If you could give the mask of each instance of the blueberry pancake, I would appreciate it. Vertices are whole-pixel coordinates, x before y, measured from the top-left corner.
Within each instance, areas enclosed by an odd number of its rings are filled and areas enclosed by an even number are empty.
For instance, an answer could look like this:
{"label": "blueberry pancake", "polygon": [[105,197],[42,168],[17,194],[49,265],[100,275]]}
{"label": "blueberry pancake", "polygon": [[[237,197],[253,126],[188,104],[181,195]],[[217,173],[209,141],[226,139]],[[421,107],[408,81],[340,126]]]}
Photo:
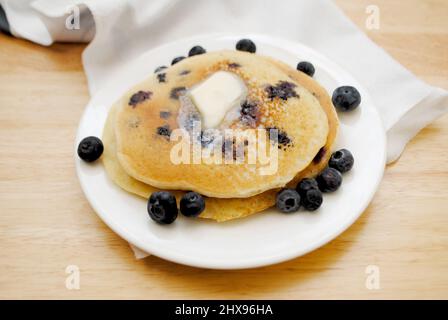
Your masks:
{"label": "blueberry pancake", "polygon": [[[306,169],[300,172],[294,180],[299,180],[304,177],[309,177],[314,176],[326,166],[332,145],[336,136],[338,125],[338,119],[330,98],[325,89],[320,86],[316,81],[304,74],[295,70],[284,64],[273,59],[266,58],[267,62],[276,64],[286,72],[296,81],[317,97],[328,118],[329,130],[326,143],[324,147],[325,152],[320,151]],[[267,209],[275,204],[275,197],[278,190],[269,190],[261,194],[244,199],[235,198],[231,199],[210,198],[206,198],[206,206],[205,211],[198,217],[212,219],[220,222],[244,217]],[[117,184],[128,192],[136,194],[146,199],[148,198],[150,194],[160,190],[156,188],[141,182],[129,176],[120,165],[116,156],[114,127],[115,108],[113,108],[110,113],[104,129],[103,137],[103,141],[106,147],[102,159],[109,177]],[[179,200],[183,192],[174,191],[174,195]]]}
{"label": "blueberry pancake", "polygon": [[[136,86],[118,102],[117,112],[114,122],[117,158],[124,171],[131,177],[148,185],[171,190],[193,190],[207,197],[224,198],[247,198],[272,189],[283,187],[310,164],[329,139],[329,120],[317,98],[285,70],[262,57],[245,52],[233,51],[220,51],[194,56],[180,61]],[[227,150],[218,134],[226,129],[236,129],[245,132],[256,128],[265,131],[268,139],[267,148],[276,148],[278,152],[277,170],[271,174],[260,174],[266,165],[259,162],[251,163],[247,161],[217,164],[208,162],[201,148],[220,149],[224,158]],[[169,138],[176,128],[191,134],[193,143],[199,142],[203,162],[192,164],[189,157],[187,162],[176,163],[172,157],[172,149],[178,142]],[[269,132],[273,127],[278,135],[274,143],[269,143]],[[191,126],[193,122],[200,123],[200,134],[195,136]],[[207,129],[217,132],[217,136],[208,136]],[[248,157],[243,146],[243,161]]]}

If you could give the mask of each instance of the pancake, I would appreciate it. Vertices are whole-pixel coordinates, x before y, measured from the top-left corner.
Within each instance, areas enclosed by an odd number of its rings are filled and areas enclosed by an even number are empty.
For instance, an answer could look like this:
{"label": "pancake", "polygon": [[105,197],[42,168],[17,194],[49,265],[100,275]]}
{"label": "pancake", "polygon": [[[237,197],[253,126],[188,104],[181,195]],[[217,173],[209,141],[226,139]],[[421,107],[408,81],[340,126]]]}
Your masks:
{"label": "pancake", "polygon": [[[126,173],[135,179],[158,188],[172,190],[192,190],[209,197],[222,198],[245,198],[256,195],[268,190],[283,187],[310,164],[317,153],[327,141],[329,130],[327,117],[317,98],[279,67],[256,55],[237,51],[221,51],[199,55],[185,59],[164,71],[163,81],[156,75],[134,87],[119,101],[115,124],[115,134],[118,160]],[[172,148],[177,142],[166,138],[172,130],[179,128],[179,117],[184,89],[193,87],[218,70],[231,72],[239,76],[244,82],[248,90],[247,102],[256,105],[257,115],[254,119],[255,123],[242,121],[242,115],[227,124],[225,128],[246,130],[256,128],[277,128],[279,133],[278,148],[278,170],[273,174],[259,174],[264,165],[259,162],[250,164],[245,161],[241,163],[215,165],[204,163],[197,164],[173,163],[170,157]]]}
{"label": "pancake", "polygon": [[[270,63],[275,63],[315,96],[316,96],[328,119],[329,130],[327,139],[322,156],[317,158],[308,165],[306,169],[296,175],[294,181],[299,181],[305,177],[313,177],[322,170],[326,166],[331,153],[330,151],[337,134],[338,124],[338,119],[330,98],[325,89],[319,85],[316,81],[305,74],[295,70],[285,64],[270,58],[264,58]],[[210,198],[206,198],[206,210],[198,217],[215,220],[221,222],[245,217],[264,210],[275,205],[275,197],[278,190],[270,190],[261,194],[244,199],[235,198],[231,199]],[[105,148],[102,160],[109,178],[126,191],[148,199],[151,193],[161,190],[136,180],[128,175],[121,166],[116,156],[114,128],[113,129],[116,106],[110,112],[103,133],[103,141]],[[178,201],[184,192],[173,191]],[[294,187],[293,183],[289,184]]]}

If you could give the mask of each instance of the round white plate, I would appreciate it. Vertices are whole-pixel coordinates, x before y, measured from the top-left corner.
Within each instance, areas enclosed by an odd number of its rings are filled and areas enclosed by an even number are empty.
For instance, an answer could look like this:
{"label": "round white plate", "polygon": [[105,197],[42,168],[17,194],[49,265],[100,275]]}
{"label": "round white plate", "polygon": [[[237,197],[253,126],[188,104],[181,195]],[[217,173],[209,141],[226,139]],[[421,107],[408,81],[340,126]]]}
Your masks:
{"label": "round white plate", "polygon": [[[314,78],[324,86],[331,95],[335,88],[342,85],[352,85],[360,91],[363,100],[358,110],[345,114],[340,113],[340,130],[335,148],[346,148],[352,151],[355,158],[355,164],[352,170],[344,175],[342,187],[336,192],[324,195],[324,202],[320,209],[313,213],[301,211],[294,214],[282,214],[274,209],[242,219],[223,223],[218,223],[201,219],[189,219],[181,216],[171,225],[158,225],[150,219],[147,213],[147,201],[124,191],[108,179],[101,161],[93,164],[85,163],[75,156],[77,172],[83,191],[94,209],[105,223],[128,242],[146,252],[174,262],[199,267],[222,269],[233,269],[257,267],[280,262],[303,255],[323,245],[336,237],[353,223],[363,212],[371,200],[382,177],[385,164],[385,136],[380,119],[370,97],[364,88],[345,71],[322,55],[303,45],[281,39],[258,35],[244,35],[256,42],[258,54],[274,57],[295,67],[298,62],[304,60],[312,62],[316,69]],[[176,41],[151,50],[125,66],[92,98],[83,115],[78,130],[75,148],[82,138],[92,135],[101,137],[107,113],[112,103],[134,84],[153,74],[154,69],[160,65],[169,65],[173,57],[186,54],[191,47],[198,44],[210,51],[222,49],[234,49],[236,43],[242,36],[215,34]]]}

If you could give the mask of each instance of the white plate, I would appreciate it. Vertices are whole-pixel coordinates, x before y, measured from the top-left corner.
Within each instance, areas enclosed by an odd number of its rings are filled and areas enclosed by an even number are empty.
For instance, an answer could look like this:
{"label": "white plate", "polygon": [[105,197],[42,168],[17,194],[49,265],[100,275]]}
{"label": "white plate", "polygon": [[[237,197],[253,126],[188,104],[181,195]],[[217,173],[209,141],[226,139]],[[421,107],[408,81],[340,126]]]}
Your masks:
{"label": "white plate", "polygon": [[[295,67],[298,62],[304,60],[312,62],[316,68],[315,79],[327,89],[330,95],[337,86],[352,85],[360,91],[362,98],[361,107],[350,113],[340,115],[340,130],[335,148],[348,148],[355,156],[355,167],[343,177],[343,185],[336,193],[324,195],[323,206],[315,213],[300,212],[293,214],[282,214],[273,209],[244,219],[221,223],[198,219],[189,219],[180,215],[173,225],[165,226],[159,225],[150,220],[147,213],[146,200],[125,192],[109,180],[100,160],[94,164],[86,164],[75,155],[77,172],[83,191],[94,209],[105,223],[123,238],[142,250],[170,261],[198,267],[225,269],[251,268],[280,262],[303,255],[323,245],[336,237],[353,223],[363,212],[371,200],[382,177],[385,164],[385,136],[379,116],[366,90],[344,70],[320,54],[300,44],[280,39],[259,35],[244,35],[254,40],[257,46],[257,53],[274,57]],[[127,65],[92,98],[83,115],[79,126],[75,147],[82,138],[91,135],[101,137],[104,124],[110,106],[127,88],[151,75],[158,65],[168,65],[173,57],[186,54],[193,45],[202,45],[209,51],[234,48],[236,43],[242,36],[213,34],[177,41],[149,51]]]}

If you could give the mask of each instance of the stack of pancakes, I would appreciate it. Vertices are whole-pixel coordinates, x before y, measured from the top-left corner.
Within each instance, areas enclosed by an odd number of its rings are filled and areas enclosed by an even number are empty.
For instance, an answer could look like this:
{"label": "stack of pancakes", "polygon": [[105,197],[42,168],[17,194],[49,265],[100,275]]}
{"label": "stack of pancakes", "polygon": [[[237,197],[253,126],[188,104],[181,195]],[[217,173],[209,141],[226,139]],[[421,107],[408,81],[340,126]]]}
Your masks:
{"label": "stack of pancakes", "polygon": [[[327,164],[338,129],[338,120],[330,98],[325,90],[309,76],[271,58],[240,51],[217,51],[187,58],[161,71],[129,90],[111,109],[103,133],[104,152],[103,162],[110,178],[123,189],[147,199],[154,191],[169,190],[179,199],[187,191],[196,191],[205,197],[206,207],[199,217],[223,221],[244,217],[264,210],[275,205],[276,194],[283,187],[294,187],[302,178],[316,176]],[[242,130],[258,128],[275,128],[283,135],[287,135],[288,144],[284,147],[278,140],[278,168],[274,174],[262,175],[257,171],[259,164],[201,164],[174,163],[170,157],[175,141],[170,140],[169,133],[182,126],[179,115],[182,107],[182,97],[188,90],[218,71],[232,72],[245,82],[247,89],[246,103],[255,106],[256,112],[251,113],[251,122],[243,121],[244,114],[225,126]]]}

